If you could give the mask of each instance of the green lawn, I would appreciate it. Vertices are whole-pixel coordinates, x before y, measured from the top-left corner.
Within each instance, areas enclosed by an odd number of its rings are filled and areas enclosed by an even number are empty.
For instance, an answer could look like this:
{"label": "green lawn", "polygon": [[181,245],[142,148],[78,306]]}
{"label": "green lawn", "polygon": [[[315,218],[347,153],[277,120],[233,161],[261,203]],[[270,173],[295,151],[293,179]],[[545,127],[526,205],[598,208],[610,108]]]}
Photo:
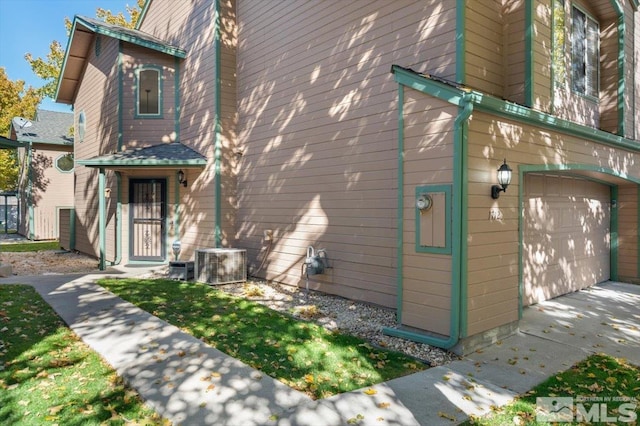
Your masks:
{"label": "green lawn", "polygon": [[[600,424],[636,425],[640,421],[640,367],[630,364],[623,360],[600,354],[588,357],[571,368],[548,379],[507,406],[497,409],[490,416],[473,418],[462,424],[495,426],[510,425],[546,425],[551,423],[536,421],[536,397],[568,397],[573,398],[575,411],[573,417],[577,424],[589,424],[605,420],[603,411],[605,403],[607,411],[606,416],[616,421],[604,422]],[[633,402],[633,397],[639,401]]]}
{"label": "green lawn", "polygon": [[0,252],[32,252],[48,250],[59,250],[59,241],[45,241],[43,242],[34,242],[12,243],[2,243],[0,248]]}
{"label": "green lawn", "polygon": [[131,425],[136,424],[163,425],[169,423],[143,404],[137,393],[123,385],[122,380],[97,354],[84,345],[43,300],[32,287],[23,285],[0,285],[0,425]]}
{"label": "green lawn", "polygon": [[314,398],[324,398],[335,394],[353,390],[422,370],[426,366],[400,353],[376,349],[365,341],[355,337],[331,332],[316,324],[298,320],[248,300],[231,296],[204,284],[168,280],[106,279],[97,283],[139,307],[195,336],[203,341],[294,388],[305,392]]}

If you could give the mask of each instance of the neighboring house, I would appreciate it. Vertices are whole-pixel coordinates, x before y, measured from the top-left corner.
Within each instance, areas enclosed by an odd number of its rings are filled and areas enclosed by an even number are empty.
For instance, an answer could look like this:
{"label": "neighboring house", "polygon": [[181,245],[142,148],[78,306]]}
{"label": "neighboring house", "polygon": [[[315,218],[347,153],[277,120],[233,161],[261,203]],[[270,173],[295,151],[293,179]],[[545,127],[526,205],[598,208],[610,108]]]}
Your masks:
{"label": "neighboring house", "polygon": [[59,226],[58,222],[59,210],[74,207],[74,184],[73,135],[73,114],[39,109],[32,121],[21,118],[13,118],[10,129],[10,139],[19,142],[18,151],[18,159],[20,172],[18,193],[20,198],[20,213],[18,233],[32,240],[50,240],[59,238]]}
{"label": "neighboring house", "polygon": [[[226,0],[183,2],[149,0],[134,31],[78,16],[74,19],[56,99],[74,105],[76,127],[75,248],[99,256],[102,264],[171,261],[169,246],[176,240],[182,241],[181,259],[189,259],[199,247],[234,247],[247,249],[251,270],[263,278],[303,286],[302,266],[309,246],[326,249],[332,268],[311,279],[312,288],[397,309],[399,326],[386,332],[464,353],[514,331],[525,305],[608,280],[639,281],[640,107],[639,66],[640,15],[637,0],[403,1],[370,2]],[[504,160],[513,171],[507,191],[492,190]]]}

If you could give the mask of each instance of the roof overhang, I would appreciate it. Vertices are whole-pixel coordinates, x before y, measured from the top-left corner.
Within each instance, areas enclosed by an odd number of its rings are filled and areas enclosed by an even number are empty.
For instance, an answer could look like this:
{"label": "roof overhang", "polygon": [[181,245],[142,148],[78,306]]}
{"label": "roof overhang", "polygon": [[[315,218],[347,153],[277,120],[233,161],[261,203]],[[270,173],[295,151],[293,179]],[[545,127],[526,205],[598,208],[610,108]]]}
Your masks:
{"label": "roof overhang", "polygon": [[73,22],[56,90],[55,99],[58,103],[73,104],[90,52],[90,48],[96,35],[102,35],[160,52],[179,58],[186,58],[186,51],[149,34],[136,30],[105,23],[98,20],[81,16],[76,16]]}
{"label": "roof overhang", "polygon": [[428,74],[423,74],[398,65],[392,65],[391,71],[398,83],[464,108],[467,103],[473,105],[473,110],[484,112],[523,123],[579,137],[606,145],[634,152],[640,152],[640,144],[633,140],[601,130],[586,126],[537,110],[492,96],[451,81]]}
{"label": "roof overhang", "polygon": [[0,149],[12,149],[24,146],[21,142],[6,138],[7,137],[0,136]]}
{"label": "roof overhang", "polygon": [[173,142],[146,147],[133,149],[83,160],[76,160],[76,164],[88,167],[110,169],[154,168],[201,168],[207,165],[207,159],[197,152],[181,143]]}

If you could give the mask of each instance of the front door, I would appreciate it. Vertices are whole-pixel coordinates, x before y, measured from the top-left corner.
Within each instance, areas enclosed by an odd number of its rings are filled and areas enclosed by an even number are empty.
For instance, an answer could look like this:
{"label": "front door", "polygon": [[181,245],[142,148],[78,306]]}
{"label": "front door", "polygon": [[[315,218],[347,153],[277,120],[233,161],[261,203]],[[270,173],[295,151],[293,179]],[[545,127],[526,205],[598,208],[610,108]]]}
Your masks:
{"label": "front door", "polygon": [[166,249],[165,244],[165,218],[166,214],[165,197],[166,179],[138,179],[130,181],[129,203],[130,213],[130,260],[161,261],[165,260]]}

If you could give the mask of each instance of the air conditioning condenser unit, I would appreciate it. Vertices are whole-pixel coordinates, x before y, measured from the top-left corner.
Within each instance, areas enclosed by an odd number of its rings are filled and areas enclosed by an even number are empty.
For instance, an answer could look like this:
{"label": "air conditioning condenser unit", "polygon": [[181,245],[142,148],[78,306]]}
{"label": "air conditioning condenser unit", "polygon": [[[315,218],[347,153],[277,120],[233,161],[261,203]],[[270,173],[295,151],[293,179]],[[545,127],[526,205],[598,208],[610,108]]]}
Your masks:
{"label": "air conditioning condenser unit", "polygon": [[196,281],[217,285],[218,284],[226,284],[246,281],[247,277],[246,254],[246,250],[242,249],[222,248],[209,248],[205,249],[197,249],[195,252],[195,277]]}

